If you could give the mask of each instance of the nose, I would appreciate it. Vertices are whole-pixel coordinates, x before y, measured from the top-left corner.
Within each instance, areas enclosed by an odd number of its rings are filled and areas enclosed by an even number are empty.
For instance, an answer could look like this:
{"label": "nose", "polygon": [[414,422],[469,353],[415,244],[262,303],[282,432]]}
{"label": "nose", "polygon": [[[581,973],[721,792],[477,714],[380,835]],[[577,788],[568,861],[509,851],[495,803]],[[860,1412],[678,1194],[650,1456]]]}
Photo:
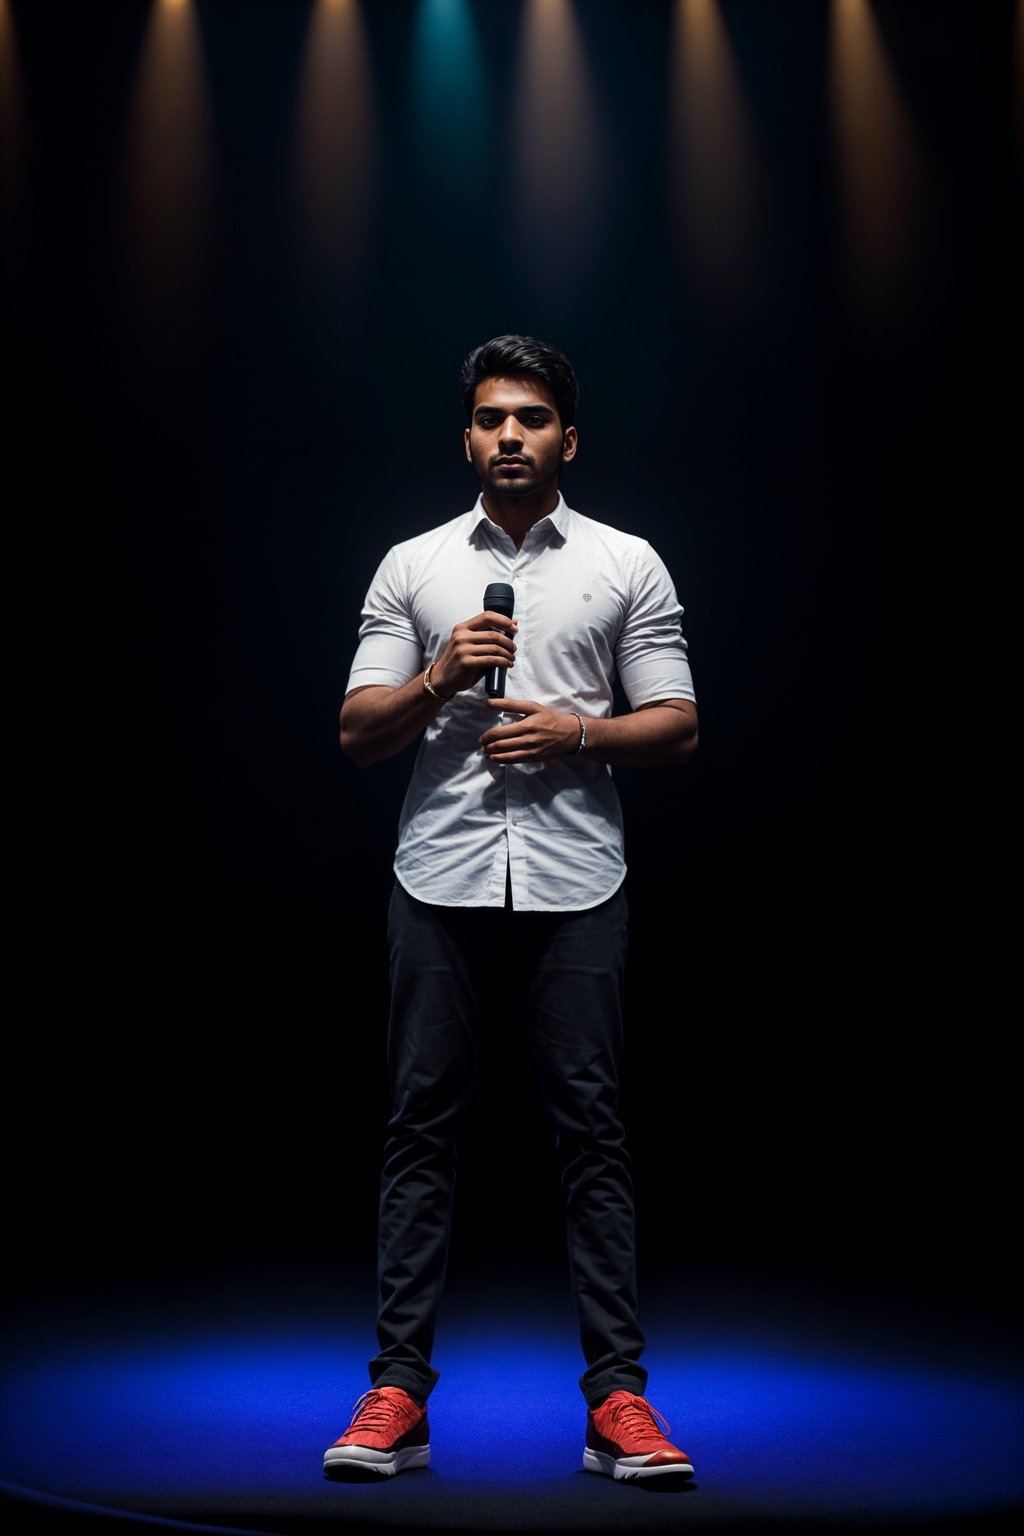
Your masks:
{"label": "nose", "polygon": [[499,448],[503,451],[513,451],[522,445],[522,434],[520,426],[515,416],[510,414],[502,424],[499,436]]}

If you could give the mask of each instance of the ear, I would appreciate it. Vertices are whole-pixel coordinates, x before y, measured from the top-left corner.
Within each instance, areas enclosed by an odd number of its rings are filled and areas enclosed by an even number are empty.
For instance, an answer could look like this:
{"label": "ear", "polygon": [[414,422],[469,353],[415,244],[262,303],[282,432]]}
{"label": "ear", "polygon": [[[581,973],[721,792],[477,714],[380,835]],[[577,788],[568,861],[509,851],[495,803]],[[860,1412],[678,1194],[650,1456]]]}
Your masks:
{"label": "ear", "polygon": [[563,435],[562,461],[568,463],[575,457],[578,445],[578,439],[576,430],[574,426],[567,427]]}
{"label": "ear", "polygon": [[470,431],[467,427],[464,432],[464,441],[466,458],[468,462],[472,462],[470,447]]}

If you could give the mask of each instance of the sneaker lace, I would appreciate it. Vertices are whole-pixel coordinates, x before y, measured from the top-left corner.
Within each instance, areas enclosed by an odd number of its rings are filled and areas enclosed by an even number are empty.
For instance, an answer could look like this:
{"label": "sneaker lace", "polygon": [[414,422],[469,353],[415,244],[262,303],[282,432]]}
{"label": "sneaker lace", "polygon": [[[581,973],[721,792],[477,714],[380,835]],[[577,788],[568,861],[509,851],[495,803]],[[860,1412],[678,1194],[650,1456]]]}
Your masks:
{"label": "sneaker lace", "polygon": [[[625,1429],[638,1437],[655,1439],[660,1443],[670,1432],[670,1426],[661,1413],[643,1397],[631,1394],[614,1402],[612,1406],[614,1419],[622,1422]],[[659,1429],[656,1421],[660,1421],[664,1428],[664,1435]]]}
{"label": "sneaker lace", "polygon": [[381,1389],[371,1388],[362,1394],[353,1406],[350,1428],[359,1420],[361,1428],[377,1432],[388,1430],[396,1419],[401,1417],[400,1406]]}

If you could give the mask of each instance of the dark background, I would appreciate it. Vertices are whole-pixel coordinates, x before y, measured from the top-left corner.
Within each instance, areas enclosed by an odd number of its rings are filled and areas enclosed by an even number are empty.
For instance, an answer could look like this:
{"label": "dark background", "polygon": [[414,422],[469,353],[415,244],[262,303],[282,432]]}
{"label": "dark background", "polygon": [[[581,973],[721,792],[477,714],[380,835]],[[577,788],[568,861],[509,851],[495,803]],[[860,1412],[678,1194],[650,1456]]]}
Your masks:
{"label": "dark background", "polygon": [[[1019,518],[1021,8],[1005,0],[879,1],[869,8],[911,136],[870,151],[876,177],[907,171],[891,202],[888,255],[850,233],[835,128],[831,6],[723,2],[719,7],[748,133],[739,236],[712,216],[729,164],[678,223],[670,117],[673,5],[664,0],[585,0],[576,7],[586,111],[567,72],[560,127],[580,158],[546,200],[516,140],[518,47],[528,7],[513,0],[464,5],[480,54],[468,84],[423,83],[416,5],[383,0],[362,7],[373,132],[347,149],[353,200],[316,225],[301,202],[296,133],[311,5],[274,0],[195,3],[201,79],[188,111],[159,125],[140,176],[139,89],[150,5],[4,4],[4,459],[8,688],[8,1211],[12,1284],[23,1299],[160,1296],[268,1283],[286,1306],[370,1269],[383,1113],[384,922],[394,831],[411,755],[362,772],[341,757],[336,724],[365,587],[389,544],[468,508],[478,489],[464,460],[457,370],[468,347],[503,330],[546,336],[571,355],[581,380],[580,453],[562,481],[571,506],[651,539],[677,579],[697,691],[703,744],[690,768],[616,772],[626,812],[633,938],[625,1096],[637,1174],[647,1284],[780,1287],[938,1317],[952,1330],[1005,1329],[1017,1277],[1009,1233],[1015,1145],[1016,652],[1014,535]],[[496,1020],[462,1163],[452,1282],[557,1274],[562,1246],[554,1158],[512,1020]],[[561,136],[538,110],[553,163]]]}

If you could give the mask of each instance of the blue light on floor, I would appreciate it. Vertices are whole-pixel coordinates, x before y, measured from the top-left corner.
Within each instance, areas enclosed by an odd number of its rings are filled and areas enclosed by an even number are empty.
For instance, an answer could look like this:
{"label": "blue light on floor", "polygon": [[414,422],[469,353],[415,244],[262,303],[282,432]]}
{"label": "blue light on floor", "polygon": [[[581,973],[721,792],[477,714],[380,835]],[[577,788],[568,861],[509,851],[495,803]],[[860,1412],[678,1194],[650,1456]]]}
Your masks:
{"label": "blue light on floor", "polygon": [[[164,1515],[202,1511],[249,1521],[264,1507],[309,1518],[338,1516],[354,1491],[322,1479],[322,1450],[343,1430],[356,1397],[368,1386],[366,1328],[340,1335],[336,1321],[319,1317],[294,1330],[254,1323],[185,1334],[98,1338],[10,1351],[0,1390],[4,1416],[0,1476],[7,1483],[85,1502]],[[695,1492],[741,1515],[936,1517],[1009,1509],[1024,1497],[1024,1386],[1002,1375],[877,1357],[818,1360],[749,1335],[739,1340],[705,1331],[700,1340],[660,1337],[647,1394],[696,1463]],[[585,1418],[576,1342],[565,1327],[542,1315],[516,1323],[479,1314],[446,1326],[437,1362],[443,1374],[430,1404],[432,1467],[394,1482],[415,1485],[426,1503],[460,1488],[473,1497],[489,1486],[542,1499],[601,1480],[580,1470]]]}

